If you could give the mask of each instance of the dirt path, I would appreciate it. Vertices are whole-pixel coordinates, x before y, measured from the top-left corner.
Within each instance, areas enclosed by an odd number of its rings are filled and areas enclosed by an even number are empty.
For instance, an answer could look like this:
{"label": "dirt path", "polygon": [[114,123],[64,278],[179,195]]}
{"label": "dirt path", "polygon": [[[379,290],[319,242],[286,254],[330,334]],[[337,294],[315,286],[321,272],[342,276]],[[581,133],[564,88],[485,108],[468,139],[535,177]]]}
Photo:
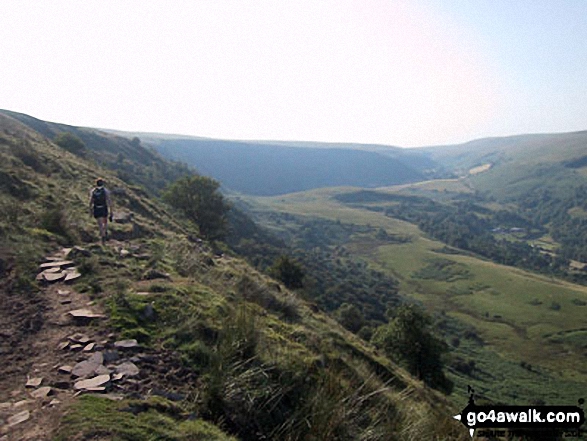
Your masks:
{"label": "dirt path", "polygon": [[[68,259],[68,249],[64,249],[54,255],[47,257],[42,279],[62,279],[55,281],[40,280],[41,290],[25,295],[11,294],[9,288],[0,293],[0,406],[0,441],[41,440],[53,439],[65,412],[81,393],[102,393],[114,400],[126,397],[145,398],[151,395],[159,395],[174,401],[183,400],[196,380],[195,374],[184,367],[177,353],[166,350],[141,347],[136,340],[116,340],[116,336],[109,327],[106,312],[91,302],[87,295],[76,292],[64,277],[81,277]],[[123,244],[113,240],[108,246],[120,252]],[[139,247],[135,247],[138,254],[127,252],[127,258],[141,258]],[[141,289],[143,284],[139,281],[135,287]],[[77,249],[83,253],[91,253],[87,250]]]}
{"label": "dirt path", "polygon": [[[101,319],[88,320],[83,324],[68,313],[73,310],[88,308],[98,313],[102,313],[97,306],[92,305],[87,296],[76,292],[66,282],[58,282],[42,288],[39,292],[26,297],[3,293],[0,305],[0,316],[2,323],[0,328],[2,364],[0,368],[0,440],[50,440],[64,410],[77,393],[73,388],[73,380],[68,373],[59,371],[60,366],[73,366],[87,358],[88,354],[106,344],[109,337],[104,326],[97,323]],[[63,252],[53,257],[64,258]],[[69,342],[66,348],[61,348],[65,342]],[[77,333],[79,342],[74,342]]]}

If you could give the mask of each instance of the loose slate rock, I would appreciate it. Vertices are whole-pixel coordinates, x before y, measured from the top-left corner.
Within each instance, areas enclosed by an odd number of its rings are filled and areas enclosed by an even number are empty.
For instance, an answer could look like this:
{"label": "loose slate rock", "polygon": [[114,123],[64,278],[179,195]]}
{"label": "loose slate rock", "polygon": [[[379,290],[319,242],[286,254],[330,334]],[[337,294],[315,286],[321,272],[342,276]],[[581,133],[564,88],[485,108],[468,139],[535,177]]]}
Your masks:
{"label": "loose slate rock", "polygon": [[34,388],[36,388],[40,386],[43,380],[43,378],[39,377],[35,378],[29,378],[27,382],[25,387]]}
{"label": "loose slate rock", "polygon": [[89,343],[83,348],[83,352],[90,352],[94,350],[94,347],[97,345],[94,343]]}
{"label": "loose slate rock", "polygon": [[110,375],[106,374],[107,375],[101,375],[85,380],[79,381],[74,384],[74,390],[86,390],[98,388],[103,386],[107,384],[110,380]]}
{"label": "loose slate rock", "polygon": [[63,365],[65,366],[61,366],[58,368],[58,372],[64,374],[71,374],[73,369],[72,367],[68,365]]}
{"label": "loose slate rock", "polygon": [[91,387],[93,388],[88,388],[84,389],[84,391],[91,392],[103,392],[107,389],[104,387]]}
{"label": "loose slate rock", "polygon": [[42,387],[31,392],[30,394],[33,398],[40,399],[47,397],[51,392],[52,391],[51,387],[45,386],[47,387]]}
{"label": "loose slate rock", "polygon": [[80,278],[82,275],[77,270],[75,271],[70,271],[66,273],[64,281],[65,283],[69,283],[74,281]]}
{"label": "loose slate rock", "polygon": [[139,369],[134,363],[130,362],[125,362],[120,365],[115,367],[116,372],[125,376],[135,376],[139,374]]}
{"label": "loose slate rock", "polygon": [[20,408],[29,404],[33,402],[32,401],[27,399],[28,400],[22,400],[15,403],[13,407],[16,408]]}
{"label": "loose slate rock", "polygon": [[111,374],[112,372],[110,369],[102,365],[99,365],[95,372],[96,375],[100,375]]}
{"label": "loose slate rock", "polygon": [[27,409],[14,415],[7,420],[8,426],[8,427],[12,427],[23,422],[27,421],[30,417],[30,413]]}
{"label": "loose slate rock", "polygon": [[57,292],[59,296],[69,296],[71,292],[72,291],[66,290],[58,290]]}
{"label": "loose slate rock", "polygon": [[43,274],[43,279],[48,282],[51,283],[57,282],[62,280],[66,278],[66,273],[64,272],[53,272],[49,273],[45,272],[41,274]]}
{"label": "loose slate rock", "polygon": [[103,361],[104,361],[102,353],[98,352],[92,355],[89,359],[81,362],[75,365],[71,371],[71,374],[77,377],[88,377],[97,373],[97,370],[101,367],[103,367]]}
{"label": "loose slate rock", "polygon": [[84,320],[88,320],[100,318],[104,318],[105,316],[101,314],[94,312],[89,309],[85,308],[82,309],[74,310],[68,312],[68,314],[72,316],[74,319],[82,321]]}
{"label": "loose slate rock", "polygon": [[45,274],[56,273],[61,272],[61,268],[59,267],[52,267],[54,268],[49,268],[44,270],[42,273]]}
{"label": "loose slate rock", "polygon": [[74,262],[69,260],[61,260],[63,261],[58,261],[45,263],[41,264],[40,267],[42,269],[52,268],[57,267],[62,268],[66,268],[74,265]]}
{"label": "loose slate rock", "polygon": [[128,339],[130,340],[126,340],[116,341],[114,344],[115,347],[121,349],[135,349],[140,347],[136,339]]}
{"label": "loose slate rock", "polygon": [[83,344],[90,342],[90,338],[89,337],[85,335],[80,333],[76,333],[68,337],[69,340],[76,343]]}

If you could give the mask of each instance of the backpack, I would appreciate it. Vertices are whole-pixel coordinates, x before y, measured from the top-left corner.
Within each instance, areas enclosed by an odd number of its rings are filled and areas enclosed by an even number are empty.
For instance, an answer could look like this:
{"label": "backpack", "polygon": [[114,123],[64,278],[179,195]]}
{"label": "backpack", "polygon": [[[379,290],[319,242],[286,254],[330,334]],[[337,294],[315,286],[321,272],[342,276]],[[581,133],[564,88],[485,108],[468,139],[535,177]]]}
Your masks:
{"label": "backpack", "polygon": [[94,206],[97,207],[106,206],[106,191],[104,187],[98,187],[93,190],[92,197]]}

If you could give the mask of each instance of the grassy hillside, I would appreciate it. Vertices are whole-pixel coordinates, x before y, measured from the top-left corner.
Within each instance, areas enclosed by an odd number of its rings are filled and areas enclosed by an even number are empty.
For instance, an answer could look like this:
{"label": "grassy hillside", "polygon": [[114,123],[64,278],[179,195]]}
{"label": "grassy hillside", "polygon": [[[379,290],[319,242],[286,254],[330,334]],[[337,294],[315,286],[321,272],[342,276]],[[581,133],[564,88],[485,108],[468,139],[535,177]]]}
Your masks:
{"label": "grassy hillside", "polygon": [[93,161],[108,170],[118,178],[131,185],[137,185],[157,195],[167,183],[189,173],[188,167],[165,160],[151,148],[144,147],[139,137],[124,137],[93,129],[76,127],[61,124],[42,121],[30,116],[0,109],[0,113],[22,123],[37,133],[52,141],[60,134],[65,133],[73,134],[83,142],[86,147],[77,156]]}
{"label": "grassy hillside", "polygon": [[[421,149],[432,158],[461,176],[467,176],[473,168],[484,165],[491,166],[486,171],[470,176],[470,181],[478,190],[488,192],[500,198],[515,197],[542,185],[563,187],[574,181],[586,182],[582,169],[587,165],[587,131],[570,133],[535,135],[524,135],[500,138],[481,139],[460,145]],[[562,177],[564,182],[558,183]]]}
{"label": "grassy hillside", "polygon": [[[153,439],[410,440],[414,439],[465,440],[467,432],[450,417],[456,410],[444,396],[422,385],[358,337],[278,283],[255,270],[236,256],[216,254],[208,244],[194,239],[194,229],[176,217],[154,197],[160,185],[147,192],[149,170],[160,170],[163,180],[173,178],[163,170],[183,170],[161,160],[137,143],[89,129],[70,128],[0,113],[0,217],[1,321],[3,366],[0,378],[0,395],[9,403],[0,410],[3,423],[25,411],[25,421],[4,430],[16,439],[68,439]],[[72,392],[73,378],[56,371],[56,366],[82,361],[95,349],[65,351],[56,345],[77,333],[87,333],[112,356],[117,339],[136,339],[140,350],[131,358],[141,371],[136,377],[108,382],[108,394],[87,391],[80,398]],[[87,212],[88,192],[97,174],[103,177],[114,195],[116,216],[132,212],[132,220],[111,224],[112,239],[105,247],[97,244],[96,227]],[[82,276],[73,284],[44,285],[35,280],[38,265],[46,255],[72,245],[81,245],[71,257]],[[70,301],[78,307],[92,308],[106,317],[87,325],[63,320]],[[51,142],[58,130],[70,130],[85,142],[88,152],[74,154]],[[136,167],[138,185],[132,185],[107,166],[120,152],[127,167]],[[50,388],[50,397],[31,399],[25,385],[30,375],[43,377]],[[64,301],[61,291],[67,290],[71,299]]]}
{"label": "grassy hillside", "polygon": [[[343,201],[342,195],[370,193],[356,189],[328,189],[271,198],[247,198],[257,219],[274,229],[291,214],[311,218],[329,219],[347,224],[371,227],[371,234],[356,234],[338,244],[353,256],[362,257],[373,268],[386,273],[399,281],[399,290],[402,295],[416,299],[436,314],[438,330],[451,345],[450,377],[455,383],[455,399],[465,399],[466,385],[471,385],[489,399],[510,404],[535,402],[560,403],[576,401],[576,390],[583,390],[587,385],[587,372],[584,368],[584,309],[587,302],[586,287],[491,262],[473,253],[463,252],[428,237],[413,224],[385,215],[385,208],[397,203],[397,197],[414,191],[415,185],[380,192],[380,198],[364,199],[361,207]],[[427,191],[441,202],[448,194],[428,186]]]}

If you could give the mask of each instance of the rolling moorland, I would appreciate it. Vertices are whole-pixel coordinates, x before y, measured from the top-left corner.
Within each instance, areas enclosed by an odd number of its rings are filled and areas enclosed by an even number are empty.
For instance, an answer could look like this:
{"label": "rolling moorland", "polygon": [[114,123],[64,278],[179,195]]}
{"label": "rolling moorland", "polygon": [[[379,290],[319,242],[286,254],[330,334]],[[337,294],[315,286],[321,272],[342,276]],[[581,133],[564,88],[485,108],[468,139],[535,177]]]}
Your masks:
{"label": "rolling moorland", "polygon": [[[212,242],[201,237],[198,227],[160,199],[164,189],[179,177],[194,172],[186,166],[166,161],[136,137],[126,138],[91,129],[44,122],[25,115],[2,111],[0,115],[0,209],[1,332],[0,419],[4,439],[105,439],[231,440],[235,439],[380,440],[466,440],[469,434],[451,416],[462,408],[391,360],[392,356],[339,324],[301,289],[289,289],[283,282],[253,268],[237,251],[247,240],[289,249],[282,240],[255,225],[236,205],[231,211],[231,226],[226,242]],[[352,271],[365,292],[378,292],[380,301],[398,305],[403,301],[393,279],[346,254],[337,260],[322,262],[341,274]],[[97,175],[104,177],[115,199],[115,216],[106,245],[99,244],[95,223],[87,213],[88,193]],[[334,290],[333,281],[316,277],[315,283]],[[350,233],[343,227],[340,238]]]}

